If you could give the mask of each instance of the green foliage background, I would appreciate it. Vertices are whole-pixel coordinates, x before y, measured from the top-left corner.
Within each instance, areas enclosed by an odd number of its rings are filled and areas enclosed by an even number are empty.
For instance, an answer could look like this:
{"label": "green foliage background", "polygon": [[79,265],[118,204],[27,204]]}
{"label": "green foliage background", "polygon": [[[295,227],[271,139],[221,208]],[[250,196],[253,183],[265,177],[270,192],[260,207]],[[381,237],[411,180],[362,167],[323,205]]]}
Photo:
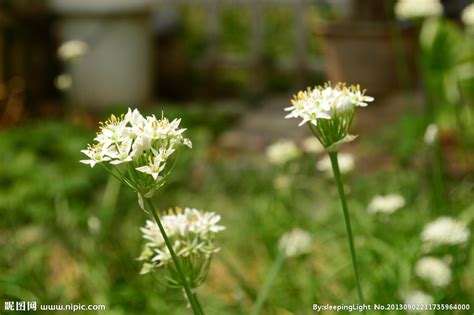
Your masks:
{"label": "green foliage background", "polygon": [[[106,314],[187,314],[181,292],[161,288],[152,277],[139,275],[140,263],[136,259],[143,245],[139,229],[148,216],[136,205],[136,196],[97,167],[92,169],[78,162],[82,157],[80,151],[93,136],[93,131],[69,122],[40,121],[0,132],[0,212],[0,301],[23,300],[47,304],[106,304]],[[356,294],[341,209],[333,180],[315,169],[316,156],[306,155],[281,169],[270,165],[263,154],[230,154],[217,148],[214,139],[228,126],[224,116],[210,121],[208,113],[169,107],[165,112],[172,117],[183,117],[183,126],[189,127],[187,134],[194,143],[193,150],[183,150],[178,165],[157,199],[159,209],[190,206],[219,213],[226,228],[218,241],[222,249],[214,258],[208,281],[197,291],[207,314],[247,314],[276,254],[276,243],[283,233],[296,226],[309,230],[313,239],[313,249],[310,255],[285,262],[265,307],[265,314],[310,314],[313,303],[345,304],[356,303]],[[472,222],[474,210],[472,201],[473,177],[445,178],[449,202],[443,209],[433,203],[426,148],[423,144],[422,118],[408,113],[402,120],[376,134],[364,131],[355,150],[356,170],[345,177],[364,292],[369,303],[399,303],[404,292],[413,289],[422,289],[433,294],[437,303],[468,303],[474,300],[472,244],[460,251],[463,263],[456,267],[454,280],[447,289],[430,288],[413,274],[414,263],[422,255],[419,236],[424,224],[441,215],[450,215]],[[406,198],[408,204],[389,218],[368,215],[367,206],[374,194],[399,193]],[[276,176],[286,176],[290,185],[284,190],[274,186]],[[381,157],[385,162],[378,167],[370,166]],[[462,314],[462,312],[438,312],[435,314]]]}

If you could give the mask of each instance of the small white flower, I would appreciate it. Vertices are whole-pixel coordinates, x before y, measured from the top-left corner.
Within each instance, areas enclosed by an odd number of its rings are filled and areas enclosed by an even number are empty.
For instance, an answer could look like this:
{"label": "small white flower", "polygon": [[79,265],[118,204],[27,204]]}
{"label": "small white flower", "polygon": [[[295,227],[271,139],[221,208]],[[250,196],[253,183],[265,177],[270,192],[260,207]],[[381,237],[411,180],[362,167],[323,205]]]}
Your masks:
{"label": "small white flower", "polygon": [[70,40],[61,44],[59,48],[58,49],[58,54],[61,59],[66,61],[78,58],[84,55],[89,51],[89,47],[87,43],[83,41],[79,40]]}
{"label": "small white flower", "polygon": [[465,25],[473,27],[474,25],[474,3],[472,3],[467,6],[464,9],[462,13],[462,20]]}
{"label": "small white flower", "polygon": [[430,246],[451,245],[458,245],[463,244],[467,242],[470,236],[470,232],[466,224],[450,217],[443,216],[438,218],[434,221],[427,224],[424,228],[421,234],[421,238],[423,242]]}
{"label": "small white flower", "polygon": [[290,161],[299,157],[301,153],[298,148],[293,141],[289,140],[280,140],[275,143],[271,145],[267,148],[266,153],[268,159],[270,163],[277,165],[282,165]]}
{"label": "small white flower", "polygon": [[429,145],[433,145],[437,140],[439,135],[439,130],[436,124],[432,123],[427,128],[424,135],[424,140],[425,144]]}
{"label": "small white flower", "polygon": [[395,15],[400,19],[407,19],[425,17],[435,16],[439,16],[443,14],[443,6],[439,0],[399,0],[395,5]]}
{"label": "small white flower", "polygon": [[372,102],[374,99],[373,97],[364,95],[366,93],[359,89],[355,89],[351,91],[350,90],[351,104],[352,102],[355,106],[366,107],[368,104],[368,102]]}
{"label": "small white flower", "polygon": [[143,173],[149,174],[156,180],[164,178],[158,175],[161,174],[164,169],[167,163],[163,163],[163,159],[159,156],[155,156],[157,157],[151,158],[150,156],[149,163],[143,166],[137,167],[136,170]]}
{"label": "small white flower", "polygon": [[451,281],[451,271],[449,267],[443,260],[433,257],[428,256],[420,259],[417,263],[415,267],[415,272],[418,277],[430,283],[434,286],[439,287],[444,287],[448,285]]}
{"label": "small white flower", "polygon": [[421,312],[417,310],[416,309],[417,306],[420,305],[432,304],[434,301],[433,297],[421,291],[411,291],[406,293],[404,299],[404,303],[413,306],[407,311],[412,312]]}
{"label": "small white flower", "polygon": [[390,194],[386,195],[377,195],[373,198],[369,204],[368,209],[368,213],[378,213],[391,214],[405,205],[405,200],[403,196],[396,194]]}
{"label": "small white flower", "polygon": [[317,154],[324,152],[324,148],[320,142],[313,136],[306,138],[302,141],[302,144],[301,144],[304,151],[308,153]]}
{"label": "small white flower", "polygon": [[[160,265],[166,265],[170,263],[172,259],[171,254],[166,246],[162,248],[158,248],[154,249],[153,257],[150,262],[159,262]],[[178,249],[179,243],[175,242],[174,247]]]}
{"label": "small white flower", "polygon": [[291,231],[285,234],[280,238],[279,243],[279,247],[282,252],[288,257],[293,257],[309,253],[311,252],[311,243],[312,245],[311,237],[309,233],[301,229],[296,228]]}
{"label": "small white flower", "polygon": [[[338,155],[338,159],[339,167],[341,174],[343,174],[351,172],[354,168],[354,159],[352,155],[350,154],[341,153],[339,154]],[[327,175],[332,176],[333,172],[332,171],[332,166],[330,158],[327,155],[318,161],[316,166],[318,170],[326,173]]]}
{"label": "small white flower", "polygon": [[133,140],[131,138],[127,138],[122,141],[123,142],[117,143],[113,146],[109,147],[109,151],[108,155],[110,156],[112,160],[110,163],[116,165],[123,163],[129,162],[133,160],[131,155],[130,154],[132,143]]}
{"label": "small white flower", "polygon": [[81,163],[87,164],[93,167],[98,163],[104,162],[105,161],[109,161],[111,158],[105,155],[105,151],[103,146],[99,144],[94,145],[96,146],[90,146],[86,149],[80,151],[90,158],[87,160],[80,160]]}

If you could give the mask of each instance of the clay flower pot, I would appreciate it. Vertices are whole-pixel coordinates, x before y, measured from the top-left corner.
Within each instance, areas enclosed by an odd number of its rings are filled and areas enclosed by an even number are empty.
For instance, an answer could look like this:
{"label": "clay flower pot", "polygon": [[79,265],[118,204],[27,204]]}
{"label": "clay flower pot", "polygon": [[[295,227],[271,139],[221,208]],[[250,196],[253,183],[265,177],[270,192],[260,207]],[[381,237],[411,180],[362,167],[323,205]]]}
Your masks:
{"label": "clay flower pot", "polygon": [[333,82],[345,82],[349,84],[359,84],[376,96],[383,96],[401,88],[412,88],[416,83],[417,35],[418,31],[416,26],[399,24],[388,22],[320,22],[316,32],[322,43],[322,50],[325,63],[325,68],[328,79]]}

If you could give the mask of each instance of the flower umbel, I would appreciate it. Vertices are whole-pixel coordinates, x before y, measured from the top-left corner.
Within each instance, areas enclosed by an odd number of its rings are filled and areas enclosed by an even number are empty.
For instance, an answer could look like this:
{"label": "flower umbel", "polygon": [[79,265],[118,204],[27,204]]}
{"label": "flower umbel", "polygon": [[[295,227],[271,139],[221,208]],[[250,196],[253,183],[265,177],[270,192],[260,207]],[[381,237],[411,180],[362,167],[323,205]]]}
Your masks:
{"label": "flower umbel", "polygon": [[396,194],[389,194],[387,195],[377,195],[373,198],[369,204],[368,209],[368,213],[377,213],[392,214],[397,210],[405,205],[405,200],[403,196]]}
{"label": "flower umbel", "polygon": [[469,27],[474,27],[474,3],[472,3],[467,6],[466,6],[462,12],[461,18],[464,24]]}
{"label": "flower umbel", "polygon": [[291,160],[295,159],[300,156],[301,152],[293,141],[289,140],[280,140],[270,145],[265,152],[270,163],[277,165],[281,165],[285,164]]}
{"label": "flower umbel", "polygon": [[[212,255],[220,249],[214,244],[214,240],[217,233],[226,228],[217,224],[220,220],[220,216],[211,212],[204,212],[191,208],[180,209],[179,207],[173,210],[170,209],[166,215],[161,216],[162,223],[168,237],[173,245],[173,249],[180,260],[189,283],[192,288],[199,286],[205,279],[207,274]],[[143,251],[138,259],[143,261],[142,274],[148,273],[152,271],[163,272],[167,272],[164,276],[159,278],[167,287],[180,288],[182,287],[180,280],[176,275],[176,271],[164,239],[155,222],[148,220],[145,225],[141,230],[146,241]]]}
{"label": "flower umbel", "polygon": [[58,55],[61,59],[66,61],[76,59],[86,54],[89,50],[89,46],[86,42],[79,40],[70,40],[61,44],[59,48],[58,49]]}
{"label": "flower umbel", "polygon": [[309,233],[299,228],[296,228],[291,231],[286,233],[280,238],[279,242],[279,246],[280,250],[284,253],[286,257],[293,257],[302,255],[311,252],[311,237]]}
{"label": "flower umbel", "polygon": [[443,216],[438,218],[434,221],[427,224],[424,228],[421,234],[421,238],[423,242],[431,247],[446,245],[458,245],[465,244],[469,239],[470,235],[470,231],[465,223],[457,220],[450,217]]}
{"label": "flower umbel", "polygon": [[169,172],[167,169],[169,165],[168,161],[181,145],[192,147],[191,141],[183,136],[185,129],[179,128],[180,119],[176,119],[170,122],[166,117],[159,119],[154,116],[143,117],[137,109],[129,109],[127,113],[119,117],[112,115],[105,123],[101,123],[101,127],[95,139],[95,143],[91,145],[86,149],[81,151],[89,158],[80,162],[88,164],[93,167],[97,164],[101,164],[116,177],[129,186],[135,191],[147,198],[151,197],[156,190],[162,186]]}
{"label": "flower umbel", "polygon": [[395,5],[395,15],[400,19],[405,19],[420,18],[434,16],[438,16],[442,15],[443,11],[443,7],[442,3],[438,0],[399,0]]}
{"label": "flower umbel", "polygon": [[417,263],[415,267],[415,272],[417,276],[426,281],[437,287],[444,287],[448,285],[451,281],[451,271],[447,263],[440,259],[433,257],[422,257]]}
{"label": "flower umbel", "polygon": [[433,297],[421,291],[411,291],[406,293],[404,299],[404,303],[412,306],[410,311],[408,312],[417,312],[416,307],[421,304],[432,304],[434,301]]}
{"label": "flower umbel", "polygon": [[322,86],[318,86],[313,89],[308,88],[306,91],[301,91],[296,94],[291,102],[293,105],[284,109],[290,112],[285,118],[302,118],[300,125],[308,124],[314,134],[322,144],[329,151],[336,151],[341,143],[352,141],[356,137],[348,134],[349,129],[351,126],[356,107],[366,107],[368,102],[372,102],[375,98],[365,95],[365,90],[361,90],[360,86],[348,86],[342,83],[332,86],[329,82]]}

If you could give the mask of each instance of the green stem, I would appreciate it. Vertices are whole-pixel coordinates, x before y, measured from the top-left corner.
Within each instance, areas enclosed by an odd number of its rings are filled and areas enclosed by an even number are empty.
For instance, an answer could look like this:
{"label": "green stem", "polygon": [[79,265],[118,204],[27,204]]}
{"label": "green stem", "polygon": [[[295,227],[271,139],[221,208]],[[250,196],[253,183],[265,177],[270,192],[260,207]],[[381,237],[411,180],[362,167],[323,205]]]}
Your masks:
{"label": "green stem", "polygon": [[224,265],[239,284],[240,287],[249,298],[253,301],[256,299],[256,293],[254,289],[249,285],[247,281],[237,268],[222,254],[220,254],[219,257],[221,261]]}
{"label": "green stem", "polygon": [[199,311],[202,315],[204,315],[204,310],[203,312],[202,306],[198,299],[196,294],[194,292],[193,294],[194,300],[195,300],[198,307]]}
{"label": "green stem", "polygon": [[280,250],[278,255],[271,268],[266,278],[264,283],[258,293],[256,301],[251,311],[250,315],[256,315],[260,314],[260,312],[270,292],[271,287],[283,263],[285,257],[284,252]]}
{"label": "green stem", "polygon": [[440,152],[439,142],[436,141],[429,149],[430,150],[431,160],[432,173],[433,187],[434,196],[433,200],[435,203],[435,207],[439,210],[444,210],[446,205],[446,191],[444,185],[443,174],[442,161],[441,150]]}
{"label": "green stem", "polygon": [[157,224],[164,239],[166,245],[171,255],[173,261],[175,265],[182,285],[184,289],[192,309],[195,315],[202,315],[204,314],[201,309],[194,294],[191,289],[189,285],[180,263],[179,259],[174,250],[172,244],[167,235],[159,217],[155,208],[152,202],[149,198],[143,198],[147,204],[150,209],[153,216]]}
{"label": "green stem", "polygon": [[357,265],[355,250],[350,220],[346,199],[338,161],[338,151],[334,152],[329,152],[329,155],[331,162],[335,180],[337,185],[344,216],[347,234],[348,234],[349,245],[351,254],[353,268],[355,276],[360,304],[364,304],[363,294],[361,289],[359,275]]}

